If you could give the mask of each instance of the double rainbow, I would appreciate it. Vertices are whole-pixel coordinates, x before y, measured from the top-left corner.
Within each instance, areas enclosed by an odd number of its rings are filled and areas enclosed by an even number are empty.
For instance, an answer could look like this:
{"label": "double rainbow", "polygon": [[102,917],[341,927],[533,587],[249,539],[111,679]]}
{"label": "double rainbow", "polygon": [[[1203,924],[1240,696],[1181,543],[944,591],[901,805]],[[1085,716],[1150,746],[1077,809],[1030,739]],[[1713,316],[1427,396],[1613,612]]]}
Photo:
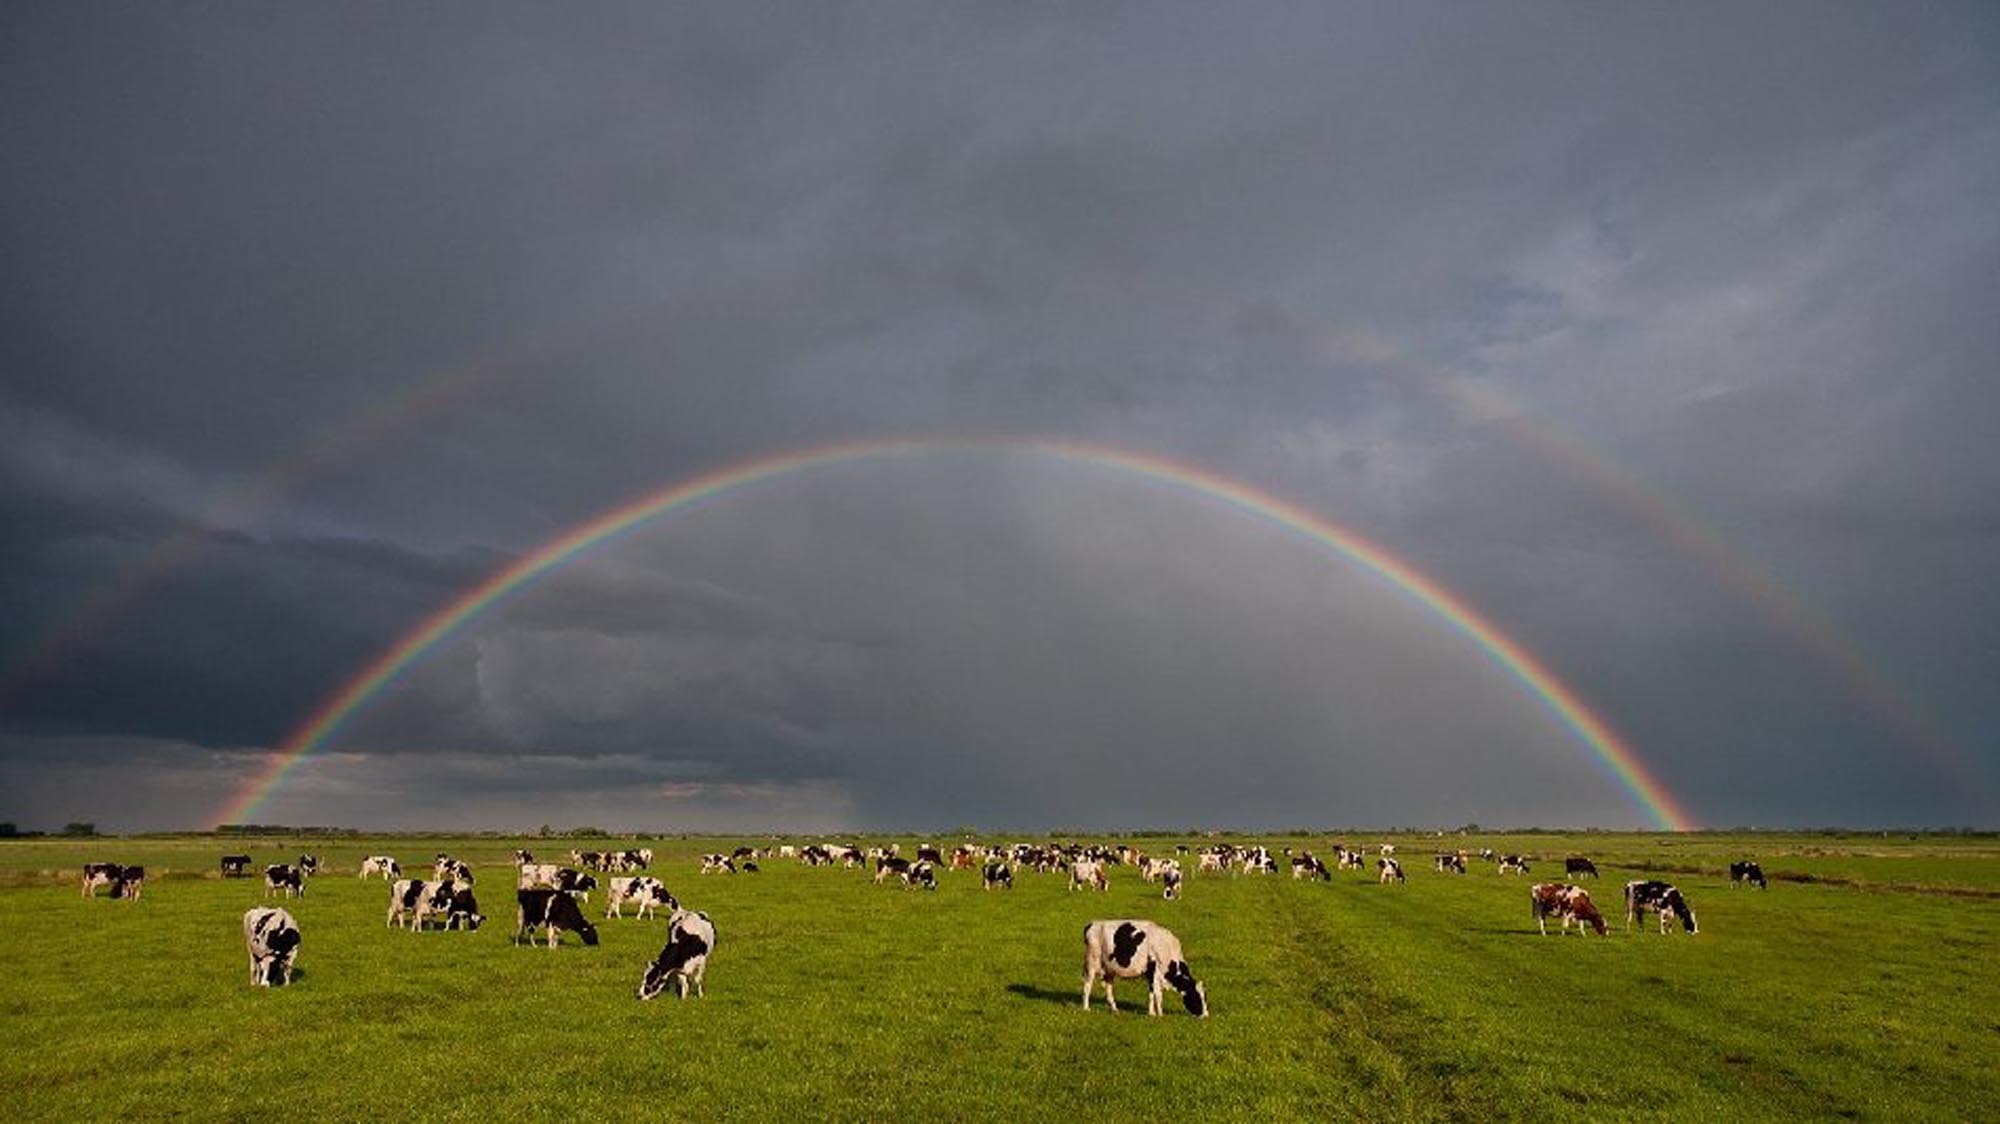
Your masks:
{"label": "double rainbow", "polygon": [[1648,770],[1630,745],[1534,656],[1460,598],[1384,548],[1308,510],[1203,468],[1149,454],[1074,442],[1027,438],[894,439],[827,446],[739,463],[665,487],[610,510],[539,546],[427,618],[330,696],[278,748],[269,761],[220,811],[218,822],[248,822],[295,769],[371,699],[471,619],[548,572],[663,515],[717,499],[736,490],[790,474],[842,463],[979,451],[1024,454],[1108,469],[1172,486],[1272,524],[1332,550],[1393,585],[1474,644],[1519,683],[1584,744],[1654,824],[1667,830],[1689,830],[1694,822],[1676,798]]}

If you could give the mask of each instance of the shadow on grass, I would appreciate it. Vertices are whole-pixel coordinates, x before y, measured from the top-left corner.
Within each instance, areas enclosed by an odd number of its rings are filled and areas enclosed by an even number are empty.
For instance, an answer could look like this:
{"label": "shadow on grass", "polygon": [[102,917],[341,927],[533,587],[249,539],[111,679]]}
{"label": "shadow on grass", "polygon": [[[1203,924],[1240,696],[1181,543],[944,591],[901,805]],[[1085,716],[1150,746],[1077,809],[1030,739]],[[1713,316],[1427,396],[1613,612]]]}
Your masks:
{"label": "shadow on grass", "polygon": [[1025,998],[1073,1006],[1081,1006],[1081,989],[1059,991],[1031,984],[1015,983],[1007,985],[1007,990],[1014,995]]}

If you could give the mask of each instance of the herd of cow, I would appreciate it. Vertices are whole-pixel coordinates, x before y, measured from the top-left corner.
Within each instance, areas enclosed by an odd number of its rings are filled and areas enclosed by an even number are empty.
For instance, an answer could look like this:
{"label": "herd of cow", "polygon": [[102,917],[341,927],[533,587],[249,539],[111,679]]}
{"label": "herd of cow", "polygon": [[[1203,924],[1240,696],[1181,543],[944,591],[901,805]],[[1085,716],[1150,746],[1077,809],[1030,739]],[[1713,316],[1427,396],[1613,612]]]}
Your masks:
{"label": "herd of cow", "polygon": [[[866,850],[845,844],[816,843],[703,855],[701,874],[756,873],[758,859],[773,854],[811,866],[873,867],[876,885],[894,877],[904,886],[936,890],[938,869],[980,870],[983,890],[1012,889],[1015,870],[1067,874],[1070,890],[1108,890],[1110,866],[1131,866],[1146,883],[1159,883],[1166,901],[1181,896],[1183,859],[1192,855],[1200,872],[1275,874],[1280,864],[1267,847],[1218,844],[1198,850],[1177,844],[1175,857],[1149,856],[1134,847],[1078,844],[959,845],[948,857],[935,845],[919,844],[913,858],[905,858],[896,844]],[[517,915],[513,943],[534,942],[539,928],[552,949],[566,930],[595,947],[599,933],[580,908],[601,885],[591,872],[647,871],[654,857],[650,849],[603,852],[570,851],[571,866],[536,861],[527,850],[515,851]],[[1143,977],[1150,982],[1149,1014],[1160,1015],[1165,988],[1175,989],[1189,1013],[1205,1017],[1208,1002],[1173,933],[1149,920],[1094,921],[1085,928],[1084,1008],[1099,980],[1114,1011],[1113,980]],[[668,916],[668,941],[645,971],[636,997],[647,1001],[673,985],[678,995],[702,994],[706,962],[717,938],[706,913],[684,909],[657,877],[627,874],[606,881],[606,918],[623,918],[625,905],[635,906],[642,920],[664,908]],[[391,885],[386,925],[416,932],[427,928],[477,930],[486,919],[479,911],[471,866],[440,852],[429,880],[405,878],[393,856],[369,856],[360,863],[358,878],[380,876]],[[285,908],[266,905],[248,910],[242,918],[252,986],[288,985],[302,936],[296,920]],[[1609,927],[1583,885],[1554,881],[1530,886],[1531,915],[1545,936],[1549,919],[1606,936]],[[1635,880],[1624,885],[1627,931],[1656,912],[1663,935],[1677,919],[1687,934],[1699,932],[1693,911],[1675,885],[1658,880]],[[137,900],[145,882],[144,867],[96,861],[83,867],[83,896],[108,885],[113,899]],[[295,862],[264,867],[265,896],[304,897],[307,878],[322,869],[319,857],[305,853]],[[1332,872],[1311,851],[1282,850],[1294,879],[1332,880]],[[1381,844],[1374,859],[1377,882],[1401,884],[1406,881],[1393,844]],[[1745,861],[1730,863],[1731,884],[1768,887],[1758,863]],[[1478,852],[1502,874],[1529,873],[1527,857]],[[1368,870],[1364,852],[1334,844],[1335,869]],[[1434,871],[1465,875],[1469,852],[1434,854]],[[221,857],[222,877],[247,877],[253,863],[247,854]],[[1590,859],[1569,857],[1564,876],[1599,876]]]}

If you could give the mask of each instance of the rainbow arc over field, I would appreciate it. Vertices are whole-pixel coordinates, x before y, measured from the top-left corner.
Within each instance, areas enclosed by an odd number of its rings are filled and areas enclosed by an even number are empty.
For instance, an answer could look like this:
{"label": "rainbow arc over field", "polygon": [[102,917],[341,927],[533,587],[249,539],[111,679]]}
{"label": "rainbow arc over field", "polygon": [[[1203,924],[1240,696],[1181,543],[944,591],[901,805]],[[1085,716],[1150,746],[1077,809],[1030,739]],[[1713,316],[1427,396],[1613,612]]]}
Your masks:
{"label": "rainbow arc over field", "polygon": [[1277,526],[1335,552],[1393,586],[1471,642],[1516,681],[1584,745],[1658,828],[1689,831],[1695,823],[1680,803],[1648,769],[1630,744],[1536,657],[1454,593],[1381,546],[1305,508],[1198,466],[1146,453],[1070,441],[1020,437],[953,437],[881,440],[824,446],[745,461],[676,482],[613,508],[540,545],[429,616],[330,695],[273,753],[268,764],[235,793],[217,816],[218,822],[248,822],[305,758],[321,747],[376,695],[472,619],[550,571],[665,514],[714,501],[740,489],[796,473],[837,464],[976,452],[1024,455],[1099,468],[1159,483]]}

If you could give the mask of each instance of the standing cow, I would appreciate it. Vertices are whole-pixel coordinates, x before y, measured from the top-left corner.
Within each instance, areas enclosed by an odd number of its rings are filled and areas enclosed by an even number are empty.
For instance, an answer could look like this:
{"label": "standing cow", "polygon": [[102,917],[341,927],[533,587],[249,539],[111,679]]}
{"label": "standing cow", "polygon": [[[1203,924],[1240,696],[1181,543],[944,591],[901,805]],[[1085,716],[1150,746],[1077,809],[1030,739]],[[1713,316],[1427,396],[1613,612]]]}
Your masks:
{"label": "standing cow", "polygon": [[1631,881],[1625,886],[1626,915],[1629,933],[1635,923],[1644,924],[1646,910],[1651,909],[1658,913],[1662,936],[1669,931],[1669,914],[1679,920],[1687,934],[1693,935],[1698,932],[1696,917],[1681,892],[1674,885],[1661,881]]}
{"label": "standing cow", "polygon": [[245,912],[243,920],[243,929],[250,961],[250,985],[258,986],[290,985],[294,960],[301,941],[301,935],[295,919],[282,907],[255,907]]}

